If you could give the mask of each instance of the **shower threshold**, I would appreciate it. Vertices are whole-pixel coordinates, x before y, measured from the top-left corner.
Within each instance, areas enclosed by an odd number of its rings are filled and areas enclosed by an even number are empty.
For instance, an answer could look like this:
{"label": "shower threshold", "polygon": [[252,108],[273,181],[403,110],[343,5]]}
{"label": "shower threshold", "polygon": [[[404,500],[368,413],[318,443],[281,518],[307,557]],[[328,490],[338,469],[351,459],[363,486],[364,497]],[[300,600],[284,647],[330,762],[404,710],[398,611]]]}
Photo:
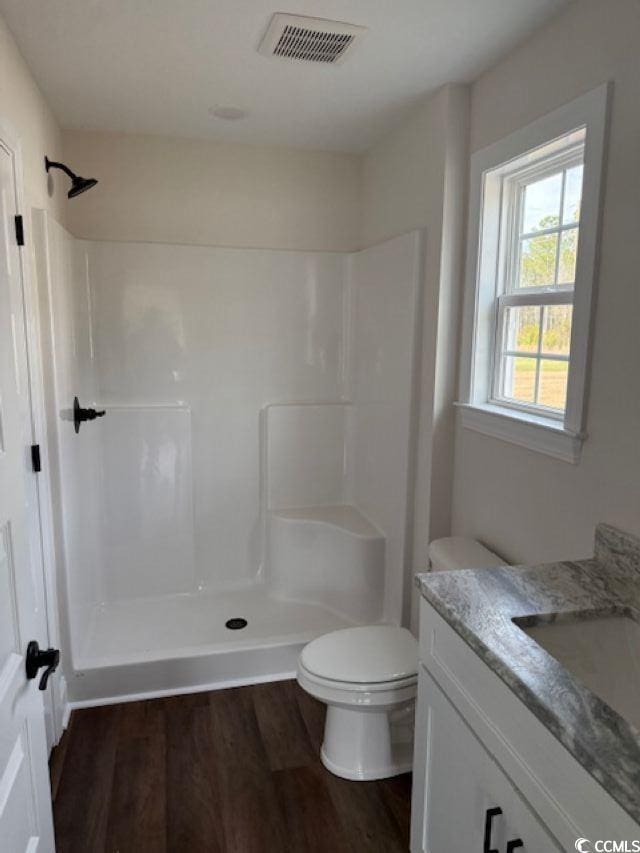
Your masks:
{"label": "shower threshold", "polygon": [[[229,686],[293,676],[299,651],[310,640],[329,631],[352,626],[354,622],[321,606],[273,597],[263,587],[236,591],[183,594],[102,604],[92,609],[82,654],[74,662],[72,694],[77,704],[91,704]],[[246,620],[246,627],[230,631],[226,623],[234,619]]]}

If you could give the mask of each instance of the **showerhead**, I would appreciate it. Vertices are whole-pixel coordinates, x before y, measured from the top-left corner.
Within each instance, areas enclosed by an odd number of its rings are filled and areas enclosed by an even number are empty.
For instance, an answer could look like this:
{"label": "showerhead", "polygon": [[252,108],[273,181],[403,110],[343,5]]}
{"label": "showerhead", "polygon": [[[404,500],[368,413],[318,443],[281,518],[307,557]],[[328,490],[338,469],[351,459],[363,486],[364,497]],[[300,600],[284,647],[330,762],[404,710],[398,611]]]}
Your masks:
{"label": "showerhead", "polygon": [[90,178],[88,179],[77,176],[72,179],[72,185],[68,192],[68,198],[72,198],[86,191],[94,186],[98,183],[97,179]]}
{"label": "showerhead", "polygon": [[72,184],[67,194],[69,199],[73,198],[88,190],[97,184],[99,180],[92,178],[84,178],[75,174],[67,166],[62,163],[51,161],[45,156],[45,166],[47,174],[51,168],[56,168],[62,170],[71,178]]}

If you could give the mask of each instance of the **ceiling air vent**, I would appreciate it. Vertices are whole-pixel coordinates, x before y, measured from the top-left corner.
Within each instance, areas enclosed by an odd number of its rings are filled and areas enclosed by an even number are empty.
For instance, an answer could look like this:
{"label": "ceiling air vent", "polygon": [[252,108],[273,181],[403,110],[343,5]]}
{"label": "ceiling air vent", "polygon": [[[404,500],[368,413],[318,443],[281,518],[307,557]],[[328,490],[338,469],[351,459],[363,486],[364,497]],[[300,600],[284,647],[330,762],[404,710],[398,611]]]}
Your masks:
{"label": "ceiling air vent", "polygon": [[359,26],[317,18],[279,13],[275,13],[258,49],[260,53],[285,59],[294,59],[331,64],[337,64],[344,60],[358,38],[365,32],[366,28]]}

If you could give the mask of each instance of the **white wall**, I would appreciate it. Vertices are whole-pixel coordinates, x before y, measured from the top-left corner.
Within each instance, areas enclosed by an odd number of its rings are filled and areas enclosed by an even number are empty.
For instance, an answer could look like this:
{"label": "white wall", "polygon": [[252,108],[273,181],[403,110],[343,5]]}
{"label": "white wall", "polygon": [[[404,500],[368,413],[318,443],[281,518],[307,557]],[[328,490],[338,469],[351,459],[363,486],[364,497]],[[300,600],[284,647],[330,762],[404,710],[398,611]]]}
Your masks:
{"label": "white wall", "polygon": [[600,520],[640,534],[640,384],[637,373],[640,360],[639,224],[640,184],[640,4],[635,0],[581,0],[572,4],[556,19],[475,83],[472,94],[471,149],[475,151],[605,81],[614,80],[608,165],[605,175],[605,196],[591,384],[587,420],[588,435],[580,464],[575,466],[463,429],[457,434],[454,503],[454,531],[480,537],[512,561],[535,561],[591,555],[594,525]]}
{"label": "white wall", "polygon": [[[176,535],[185,538],[189,512],[181,495],[192,457],[195,543],[195,574],[165,547],[155,576],[144,560],[118,560],[131,570],[106,567],[105,593],[111,598],[243,585],[255,580],[263,556],[260,520],[260,410],[273,402],[341,399],[343,372],[343,256],[339,254],[226,249],[158,244],[95,242],[88,244],[98,401],[108,409],[101,427],[106,437],[117,432],[106,444],[113,449],[112,463],[105,468],[107,480],[105,518],[114,520],[106,537],[120,547],[130,537],[126,517],[141,518],[140,533],[152,540],[161,538],[150,517],[141,515],[140,503],[144,494],[155,495],[159,507],[175,496],[165,515]],[[191,428],[183,427],[177,409],[189,408]],[[116,468],[117,447],[130,462]],[[142,416],[149,430],[156,421],[148,441],[140,425]],[[164,464],[164,477],[153,471]],[[175,413],[167,422],[166,409]],[[157,461],[147,466],[146,456]],[[147,580],[135,580],[141,572]],[[160,494],[168,488],[166,501]],[[119,583],[110,577],[116,571]]]}
{"label": "white wall", "polygon": [[99,178],[98,187],[76,199],[69,209],[69,229],[78,237],[95,240],[142,241],[216,246],[331,251],[353,250],[359,243],[361,158],[355,154],[221,143],[167,137],[74,131],[64,132],[64,156],[78,173]]}
{"label": "white wall", "polygon": [[[367,246],[417,228],[428,227],[428,240],[435,248],[439,246],[442,207],[441,190],[444,178],[444,150],[448,100],[454,87],[444,87],[417,107],[405,123],[393,129],[364,155],[363,172],[362,244]],[[430,257],[429,264],[438,265],[438,252],[435,257]]]}
{"label": "white wall", "polygon": [[[44,166],[45,154],[54,159],[62,154],[62,133],[21,55],[4,19],[0,16],[0,124],[9,123],[21,141],[25,190],[25,214],[33,207],[51,210],[60,221],[64,221],[65,209],[65,195],[60,184],[51,194]],[[25,216],[25,227],[30,230],[30,216]]]}
{"label": "white wall", "polygon": [[346,292],[344,324],[348,327],[344,383],[341,393],[344,403],[270,406],[264,414],[267,482],[266,503],[270,509],[317,507],[346,504],[355,508],[384,536],[386,553],[385,617],[397,622],[412,586],[408,540],[413,503],[415,445],[417,422],[414,390],[418,358],[418,319],[424,267],[424,233],[413,231],[348,256],[345,282]]}
{"label": "white wall", "polygon": [[415,502],[413,546],[409,576],[427,565],[427,549],[430,538],[447,534],[450,528],[451,488],[453,453],[453,401],[455,396],[458,343],[458,323],[461,288],[461,260],[463,253],[467,152],[468,91],[465,86],[446,86],[423,103],[406,123],[393,131],[365,155],[363,171],[363,244],[369,244],[420,226],[426,229],[426,255],[422,309],[422,355],[420,373],[416,387],[419,400],[419,428],[415,472]]}
{"label": "white wall", "polygon": [[353,403],[349,410],[349,433],[347,445],[347,460],[350,500],[386,537],[387,580],[385,594],[385,613],[395,621],[402,612],[404,603],[409,603],[413,589],[408,538],[411,528],[409,521],[413,511],[413,498],[417,413],[413,397],[418,358],[418,317],[424,269],[424,233],[413,231],[349,256],[350,320],[349,396]]}
{"label": "white wall", "polygon": [[153,405],[127,403],[117,406],[108,406],[103,420],[88,423],[82,430],[96,435],[100,468],[98,481],[101,506],[99,538],[101,600],[111,602],[140,597],[157,596],[196,591],[198,587],[195,562],[195,531],[193,498],[192,413],[188,405]]}
{"label": "white wall", "polygon": [[[265,507],[269,510],[294,508],[338,506],[348,503],[346,484],[347,431],[346,426],[349,404],[330,402],[322,404],[284,404],[267,406],[263,414],[263,426],[265,482]],[[344,397],[344,388],[339,395]]]}

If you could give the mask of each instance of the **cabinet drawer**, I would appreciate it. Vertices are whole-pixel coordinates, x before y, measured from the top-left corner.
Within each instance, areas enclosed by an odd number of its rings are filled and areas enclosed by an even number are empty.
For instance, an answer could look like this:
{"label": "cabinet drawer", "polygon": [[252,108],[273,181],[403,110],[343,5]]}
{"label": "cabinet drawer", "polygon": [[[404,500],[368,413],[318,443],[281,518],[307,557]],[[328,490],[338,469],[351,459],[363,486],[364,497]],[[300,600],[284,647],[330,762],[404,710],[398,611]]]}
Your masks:
{"label": "cabinet drawer", "polygon": [[562,848],[527,806],[510,781],[425,669],[421,665],[419,677],[419,693],[414,790],[414,801],[412,805],[412,853],[451,853],[458,850],[467,853],[483,853],[488,809],[501,809],[490,819],[491,849],[506,851],[509,842],[520,838],[524,845],[516,848],[518,853],[558,853]]}

